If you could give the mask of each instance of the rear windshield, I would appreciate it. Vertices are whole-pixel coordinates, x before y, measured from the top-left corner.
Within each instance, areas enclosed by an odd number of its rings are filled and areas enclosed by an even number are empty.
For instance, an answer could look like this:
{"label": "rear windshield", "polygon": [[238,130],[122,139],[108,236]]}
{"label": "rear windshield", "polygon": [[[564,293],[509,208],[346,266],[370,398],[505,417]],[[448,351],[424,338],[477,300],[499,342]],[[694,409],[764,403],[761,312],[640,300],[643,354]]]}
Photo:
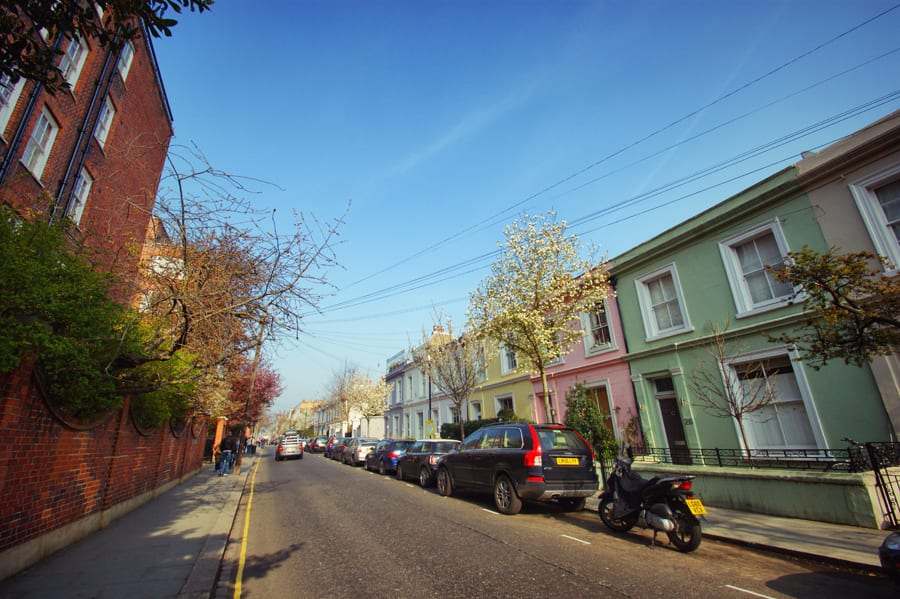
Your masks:
{"label": "rear windshield", "polygon": [[565,451],[573,453],[585,454],[589,453],[589,449],[579,436],[574,431],[566,429],[545,429],[547,430],[537,430],[543,452],[558,451]]}
{"label": "rear windshield", "polygon": [[412,446],[415,442],[413,441],[399,441],[394,444],[394,449],[407,449]]}

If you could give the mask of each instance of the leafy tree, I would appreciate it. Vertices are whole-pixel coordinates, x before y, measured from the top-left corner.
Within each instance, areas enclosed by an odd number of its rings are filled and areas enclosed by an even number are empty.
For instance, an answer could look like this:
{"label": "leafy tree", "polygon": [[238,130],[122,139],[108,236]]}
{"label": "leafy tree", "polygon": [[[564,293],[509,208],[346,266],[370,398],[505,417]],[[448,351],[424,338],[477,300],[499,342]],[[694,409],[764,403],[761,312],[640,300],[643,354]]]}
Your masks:
{"label": "leafy tree", "polygon": [[423,332],[421,343],[410,350],[414,360],[430,380],[451,402],[459,417],[460,434],[465,437],[465,403],[476,388],[484,380],[485,356],[491,343],[479,339],[471,329],[467,329],[457,336],[450,318],[445,319],[442,313],[436,313],[430,338]]}
{"label": "leafy tree", "polygon": [[272,369],[268,364],[261,364],[257,366],[254,374],[252,363],[243,360],[236,372],[230,377],[231,383],[231,392],[229,396],[229,405],[225,414],[229,421],[249,423],[257,422],[262,417],[264,412],[282,393],[284,389],[280,374]]}
{"label": "leafy tree", "polygon": [[604,456],[615,455],[618,445],[612,430],[606,425],[604,415],[595,402],[589,395],[586,387],[579,383],[572,387],[566,398],[567,404],[566,418],[564,423],[579,432],[591,446],[597,456]]}
{"label": "leafy tree", "polygon": [[472,327],[483,338],[492,338],[517,354],[517,358],[525,358],[525,366],[540,376],[546,416],[552,421],[557,418],[551,403],[546,373],[546,365],[567,352],[571,345],[583,337],[583,329],[571,327],[573,322],[580,322],[579,314],[593,310],[606,299],[609,292],[606,272],[601,268],[595,268],[591,261],[580,257],[581,245],[576,235],[567,235],[567,222],[556,222],[555,213],[551,212],[544,216],[523,215],[505,229],[506,240],[499,258],[492,266],[491,273],[470,296],[469,316]]}
{"label": "leafy tree", "polygon": [[358,373],[351,378],[348,390],[350,404],[357,409],[367,421],[366,434],[369,434],[371,417],[383,415],[388,406],[388,398],[391,392],[392,385],[388,385],[382,378],[375,382]]}
{"label": "leafy tree", "polygon": [[95,0],[91,1],[73,0],[1,0],[0,10],[0,76],[9,76],[13,84],[23,77],[41,84],[52,93],[70,88],[58,66],[63,51],[56,41],[63,38],[73,39],[77,37],[96,41],[100,46],[116,50],[126,43],[141,37],[141,22],[152,37],[171,36],[171,29],[178,23],[169,14],[180,14],[183,9],[199,12],[209,11],[214,0]]}
{"label": "leafy tree", "polygon": [[819,253],[805,246],[801,251],[789,253],[783,269],[772,269],[778,279],[790,283],[800,290],[798,298],[804,300],[807,313],[803,328],[791,333],[768,337],[772,341],[795,345],[801,352],[801,359],[817,370],[833,359],[841,359],[847,364],[862,366],[874,356],[893,354],[900,345],[900,277],[884,272],[895,270],[887,259],[866,251],[842,254],[833,246],[828,252]]}
{"label": "leafy tree", "polygon": [[748,462],[752,464],[752,455],[746,432],[746,421],[751,415],[766,410],[778,399],[775,388],[770,385],[765,363],[760,361],[746,363],[737,368],[728,364],[729,357],[743,353],[743,348],[732,347],[727,338],[728,321],[722,326],[712,322],[707,325],[712,334],[709,343],[704,348],[705,357],[698,360],[687,379],[687,384],[692,393],[692,403],[699,406],[710,415],[732,419],[738,428],[743,446],[747,452]]}
{"label": "leafy tree", "polygon": [[179,378],[184,371],[191,369],[193,359],[188,351],[174,352],[167,363],[155,362],[148,353],[147,340],[150,334],[138,315],[111,299],[108,292],[114,280],[107,274],[96,271],[80,246],[69,236],[67,220],[54,225],[42,219],[24,219],[6,205],[0,208],[0,262],[3,272],[0,282],[0,372],[8,373],[25,364],[34,363],[46,394],[58,408],[76,419],[90,419],[109,410],[121,407],[125,395],[132,395],[132,405],[142,424],[150,426],[185,413],[185,398],[193,393],[192,384],[166,385],[160,382]]}

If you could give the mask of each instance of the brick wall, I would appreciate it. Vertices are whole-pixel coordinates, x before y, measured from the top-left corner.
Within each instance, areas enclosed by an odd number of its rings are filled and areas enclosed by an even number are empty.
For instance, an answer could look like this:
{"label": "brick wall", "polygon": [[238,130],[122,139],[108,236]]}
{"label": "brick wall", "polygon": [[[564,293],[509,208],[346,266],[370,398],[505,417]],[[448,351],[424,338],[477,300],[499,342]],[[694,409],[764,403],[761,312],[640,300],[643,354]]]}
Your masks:
{"label": "brick wall", "polygon": [[136,427],[129,416],[128,406],[91,426],[75,426],[58,417],[48,406],[31,375],[21,371],[0,379],[0,498],[0,553],[87,517],[98,514],[122,502],[136,498],[196,471],[201,467],[208,423],[205,418],[197,419],[182,426],[142,431]]}

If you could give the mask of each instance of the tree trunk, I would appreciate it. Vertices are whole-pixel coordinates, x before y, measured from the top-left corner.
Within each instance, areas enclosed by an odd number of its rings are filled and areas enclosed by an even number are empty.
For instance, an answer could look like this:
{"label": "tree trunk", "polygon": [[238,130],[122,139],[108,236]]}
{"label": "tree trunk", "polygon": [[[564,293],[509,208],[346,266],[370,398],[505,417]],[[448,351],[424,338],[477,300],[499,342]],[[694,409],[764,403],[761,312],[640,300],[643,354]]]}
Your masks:
{"label": "tree trunk", "polygon": [[547,418],[547,422],[553,422],[556,420],[555,411],[552,406],[551,401],[550,392],[548,385],[546,373],[542,367],[540,371],[545,411],[545,418]]}

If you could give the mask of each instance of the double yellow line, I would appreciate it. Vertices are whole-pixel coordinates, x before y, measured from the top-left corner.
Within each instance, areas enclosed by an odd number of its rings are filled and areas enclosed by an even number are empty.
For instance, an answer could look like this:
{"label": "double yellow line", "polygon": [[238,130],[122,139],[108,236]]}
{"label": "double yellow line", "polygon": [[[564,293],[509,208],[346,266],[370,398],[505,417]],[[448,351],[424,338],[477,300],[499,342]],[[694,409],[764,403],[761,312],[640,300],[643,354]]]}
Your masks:
{"label": "double yellow line", "polygon": [[242,588],[242,579],[246,558],[247,544],[249,532],[250,517],[254,491],[255,485],[255,477],[261,460],[257,459],[251,476],[249,496],[245,512],[244,526],[242,536],[239,561],[233,595],[234,599],[240,599]]}

